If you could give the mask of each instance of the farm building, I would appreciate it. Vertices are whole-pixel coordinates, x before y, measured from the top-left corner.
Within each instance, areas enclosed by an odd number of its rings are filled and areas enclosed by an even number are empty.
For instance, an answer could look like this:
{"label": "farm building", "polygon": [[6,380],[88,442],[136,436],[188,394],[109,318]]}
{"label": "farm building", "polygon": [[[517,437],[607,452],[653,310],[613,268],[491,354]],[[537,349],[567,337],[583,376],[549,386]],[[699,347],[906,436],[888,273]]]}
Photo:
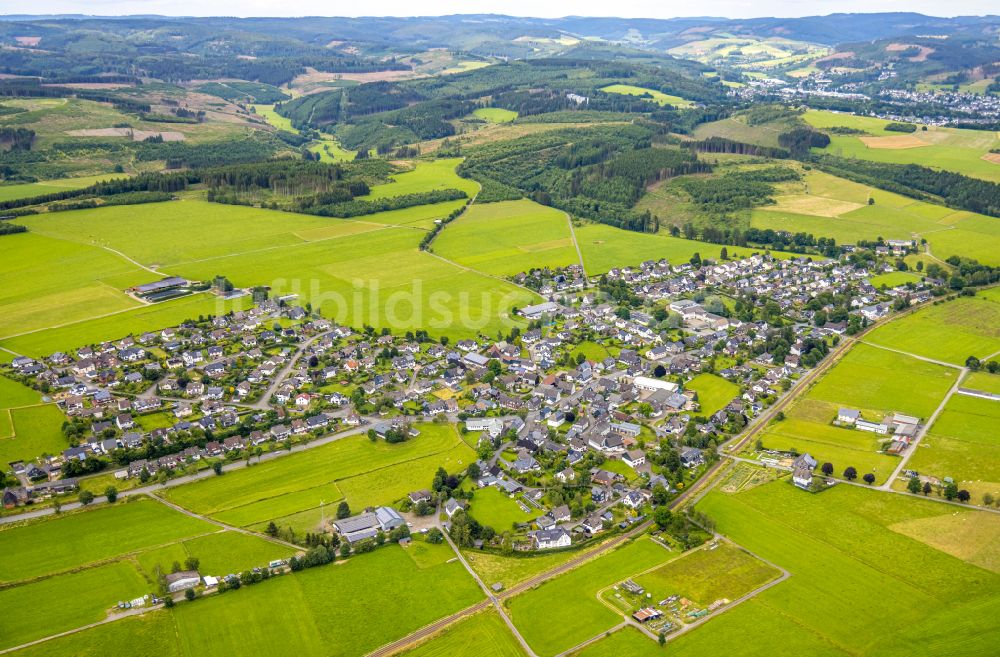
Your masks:
{"label": "farm building", "polygon": [[163,295],[167,293],[176,291],[190,283],[185,279],[180,277],[168,277],[157,281],[132,287],[129,291],[138,296],[146,298]]}
{"label": "farm building", "polygon": [[181,572],[172,573],[166,576],[166,581],[169,593],[175,593],[184,590],[193,588],[201,582],[201,575],[196,571],[179,571]]}

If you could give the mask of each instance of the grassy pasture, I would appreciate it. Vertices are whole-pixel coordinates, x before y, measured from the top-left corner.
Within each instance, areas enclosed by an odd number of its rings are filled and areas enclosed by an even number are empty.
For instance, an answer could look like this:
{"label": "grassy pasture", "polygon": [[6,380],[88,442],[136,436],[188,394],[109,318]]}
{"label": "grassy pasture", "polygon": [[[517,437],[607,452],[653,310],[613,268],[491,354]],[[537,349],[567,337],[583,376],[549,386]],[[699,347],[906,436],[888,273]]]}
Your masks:
{"label": "grassy pasture", "polygon": [[[459,448],[473,454],[450,425],[416,425],[422,434],[406,442],[393,445],[380,441],[373,444],[365,435],[354,435],[311,450],[307,453],[294,454],[217,477],[170,489],[164,494],[173,502],[202,514],[218,515],[230,522],[264,520],[263,505],[253,506],[253,513],[243,518],[236,515],[246,505],[275,500],[275,517],[286,516],[294,510],[302,510],[318,506],[318,496],[328,502],[327,495],[336,495],[328,485],[426,457],[448,453]],[[313,491],[294,498],[291,504],[283,502],[282,495]],[[312,490],[322,486],[329,487],[321,491]],[[434,475],[432,469],[426,481]]]}
{"label": "grassy pasture", "polygon": [[[257,653],[340,656],[364,654],[385,643],[405,635],[434,620],[478,601],[482,593],[457,561],[420,569],[401,547],[391,546],[343,563],[304,571],[241,590],[238,594],[217,596],[189,605],[180,605],[174,610],[182,655],[232,655],[252,646]],[[386,609],[405,609],[406,613],[395,614],[392,623],[371,622],[383,615]],[[449,551],[446,545],[430,546],[433,550]]]}
{"label": "grassy pasture", "polygon": [[969,563],[976,565],[996,573],[1000,573],[1000,516],[972,511],[963,511],[945,515],[907,520],[889,525],[889,529],[919,541]]}
{"label": "grassy pasture", "polygon": [[404,653],[408,657],[449,657],[472,654],[482,657],[522,657],[525,653],[496,611],[491,609],[463,620],[448,628],[428,641]]}
{"label": "grassy pasture", "polygon": [[489,585],[499,582],[508,588],[561,564],[579,555],[577,552],[568,551],[545,554],[527,553],[509,557],[476,550],[463,550],[463,555],[477,574]]}
{"label": "grassy pasture", "polygon": [[519,114],[515,111],[507,110],[508,109],[489,107],[491,108],[481,108],[477,109],[473,112],[474,116],[482,119],[490,123],[507,123],[516,119]]}
{"label": "grassy pasture", "polygon": [[963,381],[963,387],[999,394],[1000,394],[1000,376],[981,371],[970,373]]}
{"label": "grassy pasture", "polygon": [[682,98],[678,96],[666,94],[657,90],[632,85],[620,84],[614,84],[602,88],[601,91],[618,94],[643,97],[647,97],[651,100],[661,105],[669,105],[680,108],[685,108],[694,105],[691,101]]}
{"label": "grassy pasture", "polygon": [[150,587],[129,562],[119,562],[73,573],[44,579],[26,585],[0,590],[0,607],[6,611],[0,617],[0,647],[9,647],[105,619],[106,611],[120,601],[133,599],[149,592]]}
{"label": "grassy pasture", "polygon": [[697,391],[702,415],[709,416],[722,409],[740,393],[740,387],[719,376],[708,373],[703,373],[694,377],[685,384],[685,388]]}
{"label": "grassy pasture", "polygon": [[1000,296],[991,290],[972,297],[961,297],[943,304],[933,305],[877,328],[865,338],[867,342],[962,366],[969,356],[985,357],[1000,350]]}
{"label": "grassy pasture", "polygon": [[292,549],[257,537],[233,531],[220,531],[153,549],[139,554],[136,558],[143,572],[152,582],[155,569],[158,565],[163,573],[169,573],[174,562],[183,564],[187,558],[192,557],[199,559],[199,571],[203,574],[220,576],[266,565],[272,560],[290,557],[296,552]]}
{"label": "grassy pasture", "polygon": [[[612,268],[639,264],[645,260],[665,258],[672,263],[687,262],[697,252],[703,258],[718,259],[722,246],[660,234],[653,235],[624,230],[603,224],[587,223],[574,229],[588,275],[593,275],[608,271]],[[765,250],[725,246],[731,258],[748,256],[754,253],[763,253]],[[789,257],[793,255],[780,252],[771,252],[776,258]]]}
{"label": "grassy pasture", "polygon": [[429,191],[437,189],[458,189],[466,192],[470,197],[475,195],[479,189],[479,184],[475,181],[458,176],[455,170],[462,158],[445,158],[434,160],[423,160],[416,162],[412,170],[391,176],[392,182],[372,187],[370,195],[361,199],[374,199]]}
{"label": "grassy pasture", "polygon": [[561,211],[543,206],[526,199],[486,204],[474,204],[459,218],[447,226],[434,241],[434,251],[442,256],[465,266],[494,275],[512,275],[534,268],[565,266],[579,261],[572,240],[566,215]]}
{"label": "grassy pasture", "polygon": [[186,516],[157,502],[146,500],[139,500],[30,522],[17,526],[6,525],[0,531],[0,547],[6,556],[0,568],[0,581],[10,582],[57,573],[85,565],[214,531],[215,527],[201,520]]}
{"label": "grassy pasture", "polygon": [[917,284],[923,278],[919,275],[908,271],[896,271],[874,276],[870,279],[870,283],[877,288],[884,286],[888,288],[892,288],[912,282]]}
{"label": "grassy pasture", "polygon": [[681,595],[697,603],[701,608],[721,599],[735,600],[780,576],[780,572],[730,543],[720,543],[716,549],[701,549],[634,579],[637,583],[653,593],[653,599],[661,599],[673,594]]}
{"label": "grassy pasture", "polygon": [[1000,632],[989,620],[1000,608],[1000,577],[889,529],[898,522],[952,515],[953,509],[929,502],[841,485],[820,495],[807,495],[780,480],[733,496],[712,491],[698,505],[716,521],[719,530],[754,552],[790,570],[793,577],[676,641],[672,648],[680,655],[711,655],[725,638],[730,655],[772,655],[774,645],[758,639],[763,633],[782,637],[782,645],[820,645],[808,654],[849,654],[910,655],[917,645],[928,654],[941,651],[951,655],[979,655],[1000,640]]}
{"label": "grassy pasture", "polygon": [[669,560],[671,554],[649,539],[641,538],[507,601],[511,618],[529,644],[539,655],[550,656],[570,648],[612,627],[619,622],[619,616],[597,600],[596,595],[599,590],[635,573],[642,571]]}
{"label": "grassy pasture", "polygon": [[809,391],[808,398],[856,408],[887,412],[897,411],[923,418],[930,416],[955,380],[958,371],[946,367],[918,360],[908,356],[864,344],[858,344]]}
{"label": "grassy pasture", "polygon": [[941,478],[951,476],[963,487],[962,482],[981,482],[1000,489],[1000,435],[996,432],[1000,422],[1000,402],[954,394],[914,453],[908,464],[913,470]]}
{"label": "grassy pasture", "polygon": [[176,640],[177,634],[176,624],[171,614],[163,613],[148,613],[91,628],[82,632],[55,639],[16,651],[17,657],[48,657],[53,654],[72,655],[76,657],[130,657],[155,654],[161,657],[178,657],[182,654]]}
{"label": "grassy pasture", "polygon": [[56,454],[69,446],[61,430],[65,417],[61,410],[53,403],[12,409],[0,409],[0,416],[6,416],[9,422],[9,430],[5,436],[3,432],[3,421],[0,420],[0,466],[6,470],[6,465],[12,461],[33,458],[43,454]]}
{"label": "grassy pasture", "polygon": [[48,355],[59,350],[68,351],[83,345],[121,338],[127,335],[160,329],[169,326],[175,326],[189,319],[196,319],[199,315],[222,314],[231,310],[244,308],[250,305],[249,297],[226,302],[210,294],[197,294],[178,299],[146,306],[140,306],[135,309],[96,319],[82,320],[63,326],[38,331],[21,336],[0,341],[3,346],[23,354],[39,357]]}
{"label": "grassy pasture", "polygon": [[631,657],[657,657],[663,654],[663,650],[653,641],[631,626],[627,626],[574,653],[572,657],[604,657],[608,655],[627,655]]}
{"label": "grassy pasture", "polygon": [[102,174],[101,175],[83,176],[41,181],[36,183],[29,183],[9,185],[0,185],[0,202],[37,196],[52,193],[57,193],[69,190],[80,189],[115,177],[114,175]]}
{"label": "grassy pasture", "polygon": [[[0,278],[7,282],[0,294],[0,336],[8,336],[140,306],[138,302],[125,295],[122,289],[127,286],[155,280],[156,276],[103,249],[29,232],[5,236],[3,242],[4,258],[0,260]],[[108,283],[113,278],[114,285]]]}
{"label": "grassy pasture", "polygon": [[[869,147],[858,135],[830,135],[831,143],[824,151],[837,155],[890,163],[927,165],[995,182],[1000,182],[1000,165],[984,160],[982,156],[1000,145],[1000,139],[995,132],[929,126],[925,132],[921,129],[909,136],[922,144],[918,147],[898,148]],[[889,121],[870,117],[862,117],[825,111],[809,110],[803,116],[804,120],[814,127],[822,130],[834,127],[848,127],[863,130],[877,138],[898,137],[900,133],[884,130]]]}
{"label": "grassy pasture", "polygon": [[537,511],[526,513],[519,507],[515,501],[493,486],[477,490],[470,506],[470,515],[482,524],[493,528],[499,532],[510,530],[515,523],[527,523],[542,513]]}

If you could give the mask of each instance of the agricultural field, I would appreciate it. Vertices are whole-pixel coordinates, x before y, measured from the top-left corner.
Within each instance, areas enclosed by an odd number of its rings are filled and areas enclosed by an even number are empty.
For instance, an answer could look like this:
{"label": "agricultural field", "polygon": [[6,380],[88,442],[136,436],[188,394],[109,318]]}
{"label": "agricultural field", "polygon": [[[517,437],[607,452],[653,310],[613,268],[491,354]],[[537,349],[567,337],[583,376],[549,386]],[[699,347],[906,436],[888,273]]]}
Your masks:
{"label": "agricultural field", "polygon": [[177,325],[187,320],[209,315],[217,315],[250,306],[249,297],[226,301],[206,292],[155,304],[141,305],[131,310],[36,331],[16,337],[0,340],[0,346],[21,354],[37,357],[47,356],[57,351],[67,352],[84,345],[117,339],[125,336]]}
{"label": "agricultural field", "polygon": [[830,52],[830,48],[812,43],[773,36],[764,38],[719,33],[673,47],[668,50],[673,55],[714,65],[726,65],[753,71],[760,71],[800,63],[806,64]]}
{"label": "agricultural field", "polygon": [[719,542],[715,548],[704,547],[633,579],[653,594],[653,599],[658,600],[677,594],[692,601],[697,607],[702,608],[722,599],[734,601],[780,576],[780,572],[731,543]]}
{"label": "agricultural field", "polygon": [[17,460],[30,459],[43,454],[56,454],[70,446],[62,433],[62,425],[66,418],[61,410],[55,404],[45,404],[6,409],[2,407],[8,404],[0,396],[0,463],[6,464]]}
{"label": "agricultural field", "polygon": [[459,655],[475,654],[481,657],[523,657],[525,653],[520,645],[496,611],[491,609],[458,622],[426,642],[402,654],[408,657],[452,657]]}
{"label": "agricultural field", "polygon": [[919,283],[922,279],[921,275],[908,271],[896,271],[888,273],[881,274],[871,277],[870,282],[875,288],[892,288],[911,283]]}
{"label": "agricultural field", "polygon": [[170,489],[164,495],[173,502],[202,514],[209,515],[231,524],[249,525],[319,507],[321,502],[329,504],[345,496],[352,507],[359,510],[369,505],[385,504],[401,497],[407,492],[428,486],[439,464],[446,464],[456,471],[474,460],[476,454],[461,440],[452,425],[414,425],[421,435],[402,443],[371,442],[364,434],[345,437],[305,453],[290,455],[225,475]]}
{"label": "agricultural field", "polygon": [[485,204],[474,204],[462,215],[443,230],[433,244],[434,252],[461,265],[493,275],[502,276],[525,272],[532,268],[559,267],[580,262],[572,241],[567,215],[561,211],[543,206],[526,199]]}
{"label": "agricultural field", "polygon": [[[670,262],[676,264],[687,262],[697,252],[702,258],[717,259],[723,246],[719,245],[673,237],[662,234],[654,235],[625,230],[602,224],[588,223],[575,228],[577,241],[582,252],[587,275],[597,275],[616,267],[636,265],[646,260],[666,258]],[[755,249],[726,246],[730,258],[749,256],[754,253],[763,253],[764,249]],[[769,252],[776,257],[795,257],[781,252]]]}
{"label": "agricultural field", "polygon": [[722,409],[731,401],[740,394],[740,387],[719,376],[708,373],[702,373],[687,381],[684,388],[698,392],[698,400],[701,406],[701,414],[707,417]]}
{"label": "agricultural field", "polygon": [[959,487],[977,493],[973,500],[977,504],[983,492],[997,495],[1000,491],[1000,435],[996,429],[1000,424],[1000,402],[957,394],[951,397],[944,409],[908,461],[908,467],[924,475],[931,475],[939,478],[952,477]]}
{"label": "agricultural field", "polygon": [[0,277],[7,282],[0,296],[0,337],[6,337],[137,307],[142,304],[123,293],[124,288],[158,279],[156,274],[146,271],[115,254],[94,245],[65,240],[30,232],[3,236],[4,257],[0,263]]}
{"label": "agricultural field", "polygon": [[658,644],[630,625],[616,631],[576,652],[572,653],[573,657],[604,657],[608,655],[627,655],[631,657],[658,657],[662,655],[663,651]]}
{"label": "agricultural field", "polygon": [[[150,587],[129,562],[118,562],[60,576],[42,579],[28,584],[0,590],[0,605],[6,612],[0,616],[0,648],[7,648],[104,619],[108,610],[122,600],[130,600],[146,594]],[[39,604],[44,606],[44,615],[38,615]]]}
{"label": "agricultural field", "polygon": [[680,108],[684,108],[692,106],[692,102],[678,96],[666,94],[657,90],[625,84],[615,84],[601,88],[603,92],[642,97],[648,98],[660,105],[668,105]]}
{"label": "agricultural field", "polygon": [[[156,265],[168,273],[203,281],[223,273],[237,286],[270,285],[275,294],[298,293],[302,302],[309,302],[340,323],[402,329],[423,328],[460,337],[474,336],[481,330],[489,335],[514,324],[510,308],[531,304],[537,297],[525,290],[443,261],[416,248],[424,230],[462,204],[456,201],[368,215],[358,220],[340,220],[186,200],[145,205],[139,218],[133,208],[117,207],[62,213],[56,218],[26,222],[31,230],[65,240],[89,241],[98,234],[108,245],[149,266]],[[397,175],[394,182],[372,187],[372,198],[424,191],[430,188],[459,187],[472,194],[479,185],[454,175],[455,159],[420,164],[415,170]],[[117,276],[113,293],[129,301],[118,291],[128,282]],[[190,239],[176,240],[177,234],[184,234]]]}
{"label": "agricultural field", "polygon": [[[780,636],[782,645],[810,655],[876,654],[890,656],[912,654],[913,645],[921,645],[927,653],[943,652],[952,655],[976,655],[990,652],[1000,639],[1000,632],[991,620],[1000,610],[1000,576],[894,530],[901,523],[922,520],[932,523],[955,515],[954,508],[927,501],[841,485],[818,495],[805,494],[782,480],[734,495],[711,491],[697,506],[717,523],[718,530],[757,554],[791,571],[792,577],[671,643],[671,652],[681,655],[727,654],[740,656],[773,655],[773,643],[759,640],[760,636]],[[953,524],[942,525],[957,532],[980,531],[977,523]]]}
{"label": "agricultural field", "polygon": [[473,569],[488,586],[500,582],[506,589],[579,556],[579,552],[569,551],[536,554],[534,553],[518,554],[509,557],[478,550],[463,550],[463,555]]}
{"label": "agricultural field", "polygon": [[963,366],[969,356],[984,358],[1000,351],[1000,290],[994,289],[978,293],[976,297],[961,297],[943,304],[933,305],[877,328],[865,338],[865,342]]}
{"label": "agricultural field", "polygon": [[1000,394],[1000,376],[981,371],[970,373],[962,382],[963,387],[992,393],[996,394]]}
{"label": "agricultural field", "polygon": [[516,119],[518,115],[518,112],[501,108],[490,107],[476,109],[473,113],[473,115],[490,123],[508,123]]}
{"label": "agricultural field", "polygon": [[1000,146],[1000,137],[994,132],[928,126],[926,131],[919,129],[913,133],[901,133],[884,130],[891,121],[824,111],[809,110],[802,118],[812,126],[821,130],[836,127],[846,127],[866,131],[865,136],[830,134],[831,142],[825,151],[838,156],[901,164],[917,164],[951,171],[1000,183],[1000,165],[983,157],[992,149]]}
{"label": "agricultural field", "polygon": [[[0,582],[8,583],[36,577],[51,575],[172,542],[216,531],[216,527],[201,520],[186,516],[150,499],[110,505],[31,522],[19,526],[5,525],[0,530],[0,547],[7,557],[0,566]],[[39,550],[38,545],[44,545],[47,549]]]}
{"label": "agricultural field", "polygon": [[[181,651],[185,655],[231,655],[251,645],[260,653],[341,656],[364,654],[437,619],[479,601],[483,595],[458,561],[421,567],[399,546],[388,546],[373,553],[350,559],[346,563],[311,569],[242,589],[238,592],[201,600],[194,604],[178,606],[173,613],[177,625]],[[389,623],[371,622],[390,608],[408,610]],[[451,552],[447,545],[427,546],[434,551]],[[286,627],[287,632],[273,632],[276,626]]]}
{"label": "agricultural field", "polygon": [[598,591],[629,576],[646,570],[667,561],[675,556],[648,538],[640,538],[537,587],[506,601],[512,620],[532,648],[541,656],[548,657],[569,649],[609,629],[620,622],[620,617],[596,598]]}
{"label": "agricultural field", "polygon": [[470,505],[470,516],[476,519],[480,524],[492,527],[498,532],[510,530],[514,525],[528,523],[541,514],[539,510],[524,512],[517,502],[493,486],[476,490]]}
{"label": "agricultural field", "polygon": [[802,180],[779,185],[774,204],[754,209],[751,213],[751,225],[756,228],[809,233],[819,237],[832,237],[839,243],[854,243],[860,240],[893,239],[927,239],[935,256],[943,259],[953,255],[972,257],[991,264],[1000,262],[997,250],[1000,245],[1000,229],[995,219],[920,201],[843,179],[815,170],[804,172]]}
{"label": "agricultural field", "polygon": [[6,185],[0,185],[0,202],[37,196],[46,194],[55,193],[87,187],[96,183],[115,178],[115,174],[98,174],[100,175],[72,177],[41,181],[36,183],[29,183]]}
{"label": "agricultural field", "polygon": [[199,571],[204,574],[220,576],[267,565],[272,560],[290,558],[297,550],[258,537],[233,531],[219,531],[152,549],[137,555],[136,559],[143,573],[151,583],[155,581],[154,574],[158,566],[162,573],[169,573],[174,563],[184,564],[189,557],[199,559]]}
{"label": "agricultural field", "polygon": [[138,654],[146,655],[155,654],[161,657],[180,657],[181,653],[176,641],[176,623],[170,613],[148,613],[93,627],[85,631],[50,640],[12,653],[18,657],[47,657],[53,654],[72,654],[78,657],[133,657]]}
{"label": "agricultural field", "polygon": [[[894,411],[926,419],[932,414],[956,380],[958,370],[915,359],[905,355],[860,343],[838,362],[804,397],[799,399],[787,410],[785,420],[771,422],[761,439],[765,448],[786,451],[794,449],[801,453],[809,453],[819,461],[832,463],[838,476],[847,466],[854,466],[860,474],[872,472],[880,483],[889,476],[898,462],[897,458],[879,453],[880,448],[887,437],[868,432],[832,425],[840,407],[858,409],[866,420],[877,420]],[[907,386],[899,385],[905,379]]]}

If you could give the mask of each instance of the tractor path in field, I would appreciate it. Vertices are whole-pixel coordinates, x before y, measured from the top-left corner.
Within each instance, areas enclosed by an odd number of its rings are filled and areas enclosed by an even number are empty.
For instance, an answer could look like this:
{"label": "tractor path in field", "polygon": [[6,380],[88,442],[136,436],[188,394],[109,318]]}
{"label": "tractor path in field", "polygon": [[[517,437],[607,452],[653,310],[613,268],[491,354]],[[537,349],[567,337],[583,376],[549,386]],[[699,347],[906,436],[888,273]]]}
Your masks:
{"label": "tractor path in field", "polygon": [[563,212],[567,220],[572,241],[576,251],[584,278],[586,279],[587,277],[583,256],[576,236],[572,218],[569,213]]}

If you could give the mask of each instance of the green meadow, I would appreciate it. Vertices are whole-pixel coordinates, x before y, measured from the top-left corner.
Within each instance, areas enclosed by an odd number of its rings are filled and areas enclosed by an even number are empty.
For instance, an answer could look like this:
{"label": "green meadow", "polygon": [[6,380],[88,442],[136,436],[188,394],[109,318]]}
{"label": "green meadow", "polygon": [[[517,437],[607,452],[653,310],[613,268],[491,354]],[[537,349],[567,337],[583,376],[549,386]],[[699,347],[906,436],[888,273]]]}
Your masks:
{"label": "green meadow", "polygon": [[189,517],[155,501],[137,500],[28,522],[22,525],[4,525],[0,531],[0,548],[6,557],[0,565],[0,582],[11,582],[58,573],[183,539],[215,531],[216,527],[201,520]]}
{"label": "green meadow", "polygon": [[263,566],[276,559],[286,559],[294,555],[296,551],[286,546],[271,542],[266,539],[234,531],[220,531],[149,550],[139,554],[136,559],[146,577],[153,582],[157,566],[163,574],[170,572],[174,563],[184,564],[189,557],[199,559],[199,571],[204,575],[221,576]]}
{"label": "green meadow", "polygon": [[517,274],[533,268],[558,267],[579,262],[570,231],[568,218],[562,211],[543,206],[526,199],[485,204],[474,204],[460,217],[448,225],[435,240],[433,250],[441,256],[473,269],[500,276]]}
{"label": "green meadow", "polygon": [[596,596],[600,590],[630,576],[667,561],[676,556],[647,538],[640,538],[505,602],[508,606],[511,618],[528,643],[540,656],[547,657],[562,652],[613,627],[620,622],[620,616],[601,603]]}
{"label": "green meadow", "polygon": [[996,429],[1000,424],[1000,402],[956,394],[951,397],[944,409],[914,452],[907,466],[923,474],[935,476],[939,478],[952,477],[962,488],[993,493],[1000,489],[1000,435]]}
{"label": "green meadow", "polygon": [[381,198],[430,191],[438,189],[458,189],[464,191],[471,197],[479,191],[479,184],[472,180],[460,177],[455,170],[462,158],[445,158],[441,159],[416,161],[414,169],[390,176],[392,181],[385,184],[372,186],[370,196],[361,198]]}
{"label": "green meadow", "polygon": [[1000,394],[1000,375],[981,371],[970,373],[963,381],[963,387],[998,394]]}
{"label": "green meadow", "polygon": [[733,495],[711,492],[697,506],[717,523],[718,530],[755,553],[791,571],[792,577],[671,643],[671,653],[681,655],[723,654],[740,656],[773,655],[776,643],[760,637],[775,637],[782,649],[813,655],[912,655],[914,651],[926,654],[971,655],[989,654],[1000,639],[1000,631],[992,621],[1000,609],[1000,576],[891,529],[900,522],[950,518],[955,512],[951,506],[842,485],[817,495],[806,494],[782,480]]}
{"label": "green meadow", "polygon": [[103,174],[99,175],[84,176],[47,180],[34,183],[30,183],[7,185],[0,185],[0,202],[25,198],[83,188],[115,177],[114,175]]}
{"label": "green meadow", "polygon": [[[823,151],[839,156],[891,163],[930,166],[1000,183],[1000,165],[982,158],[992,149],[1000,146],[1000,137],[993,131],[970,130],[929,126],[926,131],[919,129],[913,133],[901,133],[884,130],[891,121],[824,111],[809,110],[802,117],[812,126],[821,130],[836,127],[846,127],[866,131],[870,137],[830,134],[831,142]],[[879,142],[879,139],[894,139],[896,142]]]}
{"label": "green meadow", "polygon": [[839,243],[849,244],[862,240],[873,241],[877,239],[926,239],[935,255],[942,259],[955,255],[975,258],[987,264],[1000,264],[1000,227],[994,218],[924,202],[836,177],[816,170],[805,171],[802,180],[780,184],[773,204],[754,209],[751,213],[751,225],[757,228],[791,232],[804,232],[820,237],[832,237]]}
{"label": "green meadow", "polygon": [[[31,459],[43,454],[57,454],[70,446],[62,433],[62,425],[66,418],[60,409],[55,404],[47,404],[8,409],[1,408],[6,404],[0,400],[0,463],[5,468],[8,463],[18,460]],[[6,434],[3,431],[5,421],[9,423]]]}
{"label": "green meadow", "polygon": [[504,556],[489,552],[469,549],[463,551],[463,555],[476,573],[489,585],[500,583],[509,588],[534,576],[547,571],[580,555],[574,551],[564,551],[552,553],[518,553],[513,556]]}
{"label": "green meadow", "polygon": [[345,490],[348,501],[357,511],[369,505],[386,504],[413,490],[428,486],[439,463],[445,462],[457,471],[460,462],[467,466],[475,456],[451,425],[415,425],[421,435],[402,443],[371,442],[365,435],[349,436],[299,454],[293,454],[216,477],[170,489],[163,494],[173,502],[202,514],[211,515],[231,524],[248,525],[318,507],[321,502],[330,503],[341,499],[341,492]]}
{"label": "green meadow", "polygon": [[56,351],[70,351],[81,346],[119,338],[148,331],[156,331],[165,327],[175,326],[187,320],[196,319],[200,316],[217,315],[250,306],[249,296],[226,302],[206,292],[155,304],[139,306],[135,309],[93,319],[79,321],[55,328],[40,330],[17,337],[0,340],[0,345],[19,353],[36,357],[47,356]]}
{"label": "green meadow", "polygon": [[30,232],[3,236],[4,258],[0,259],[0,277],[7,283],[0,292],[0,338],[137,307],[141,304],[125,295],[123,288],[157,279],[156,275],[145,271],[117,255],[88,243],[93,234],[80,236],[81,243]]}
{"label": "green meadow", "polygon": [[719,376],[708,373],[701,373],[685,383],[684,388],[697,391],[702,415],[709,416],[722,409],[731,401],[740,394],[740,387]]}
{"label": "green meadow", "polygon": [[514,524],[521,524],[530,522],[542,513],[536,510],[525,514],[514,500],[496,488],[491,486],[482,489],[476,490],[470,506],[470,515],[483,525],[492,527],[498,532],[510,530]]}
{"label": "green meadow", "polygon": [[41,580],[20,586],[0,590],[0,607],[6,611],[0,617],[0,647],[7,648],[104,619],[108,610],[120,601],[133,599],[149,593],[150,586],[129,562],[118,562],[78,572]]}
{"label": "green meadow", "polygon": [[[648,234],[625,230],[602,224],[588,223],[575,228],[577,241],[582,252],[586,270],[589,275],[600,274],[616,267],[637,265],[646,260],[666,258],[669,262],[677,264],[689,261],[696,252],[703,258],[717,260],[723,246],[661,234]],[[726,246],[730,258],[744,257],[757,253],[764,253],[764,249],[756,249]],[[775,257],[786,258],[795,255],[781,252],[771,252]]]}
{"label": "green meadow", "polygon": [[495,610],[491,609],[465,619],[447,628],[443,632],[417,647],[403,653],[407,657],[453,657],[457,655],[476,655],[480,657],[523,657],[525,652],[499,615]]}
{"label": "green meadow", "polygon": [[[478,602],[483,595],[458,561],[421,566],[400,546],[388,546],[373,553],[353,558],[342,564],[311,569],[222,595],[179,606],[173,611],[178,633],[181,654],[208,656],[237,654],[252,645],[258,653],[339,656],[360,655],[407,634],[441,617]],[[393,614],[392,622],[377,622],[384,617],[387,609],[400,609],[406,612]],[[434,551],[451,553],[446,545],[428,546]]]}
{"label": "green meadow", "polygon": [[809,453],[819,461],[833,463],[837,476],[848,466],[854,466],[860,474],[872,472],[878,482],[885,481],[899,461],[896,457],[880,454],[879,449],[888,437],[854,429],[837,427],[832,424],[841,406],[859,410],[865,419],[874,421],[893,411],[924,418],[930,417],[956,379],[958,370],[919,360],[905,355],[859,343],[813,386],[804,397],[797,400],[785,411],[785,419],[770,424],[761,438],[764,448]]}
{"label": "green meadow", "polygon": [[661,105],[670,105],[679,108],[684,108],[692,106],[692,102],[678,96],[666,94],[657,90],[632,85],[620,84],[614,84],[602,88],[601,91],[618,94],[643,97],[647,97],[651,100]]}
{"label": "green meadow", "polygon": [[481,108],[474,110],[473,115],[490,123],[508,123],[514,120],[518,117],[518,112],[501,108],[490,107],[488,108]]}
{"label": "green meadow", "polygon": [[[65,649],[66,654],[120,657],[143,654],[209,657],[239,654],[259,654],[337,657],[364,654],[384,644],[400,638],[437,619],[478,602],[483,594],[456,559],[447,545],[425,545],[425,553],[415,556],[405,548],[391,546],[343,562],[279,577],[232,592],[178,604],[173,610],[160,610],[93,628],[15,653],[19,655],[49,655]],[[88,597],[83,599],[84,605],[77,605],[75,626],[89,622],[81,616],[95,611]],[[385,617],[387,609],[406,609],[405,613],[395,614],[391,622],[372,622]],[[20,617],[34,609],[25,603]],[[500,647],[502,639],[498,633],[495,640]],[[92,582],[93,591],[103,590]]]}
{"label": "green meadow", "polygon": [[658,644],[631,626],[626,626],[589,645],[577,652],[572,653],[573,657],[605,657],[609,655],[626,655],[630,657],[658,657],[664,653]]}
{"label": "green meadow", "polygon": [[869,343],[963,366],[969,356],[984,358],[1000,351],[1000,290],[992,289],[979,293],[974,297],[961,297],[949,302],[930,306],[874,329],[865,339]]}

